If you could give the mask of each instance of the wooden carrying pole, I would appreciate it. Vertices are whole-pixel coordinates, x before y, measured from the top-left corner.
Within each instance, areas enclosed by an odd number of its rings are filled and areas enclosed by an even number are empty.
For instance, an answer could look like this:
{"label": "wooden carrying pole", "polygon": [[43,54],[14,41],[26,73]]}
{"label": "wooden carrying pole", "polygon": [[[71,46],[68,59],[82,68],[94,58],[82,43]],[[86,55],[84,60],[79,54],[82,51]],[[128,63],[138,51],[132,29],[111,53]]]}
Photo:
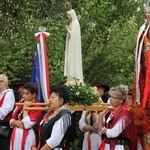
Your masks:
{"label": "wooden carrying pole", "polygon": [[[32,103],[31,106],[49,106],[51,104],[47,103]],[[14,104],[17,106],[23,106],[25,104],[23,103],[18,103],[20,102]]]}
{"label": "wooden carrying pole", "polygon": [[[83,105],[69,105],[70,110],[75,111],[84,111],[82,110],[91,111],[101,111],[105,109],[105,108],[109,105],[105,103],[103,104],[93,104],[89,106]],[[50,110],[50,104],[48,103],[32,103],[31,107],[26,107],[25,110],[29,111],[36,110],[45,111]],[[16,106],[22,106],[25,104],[23,103],[15,103]],[[38,107],[35,107],[36,105]],[[33,105],[34,107],[32,107]]]}

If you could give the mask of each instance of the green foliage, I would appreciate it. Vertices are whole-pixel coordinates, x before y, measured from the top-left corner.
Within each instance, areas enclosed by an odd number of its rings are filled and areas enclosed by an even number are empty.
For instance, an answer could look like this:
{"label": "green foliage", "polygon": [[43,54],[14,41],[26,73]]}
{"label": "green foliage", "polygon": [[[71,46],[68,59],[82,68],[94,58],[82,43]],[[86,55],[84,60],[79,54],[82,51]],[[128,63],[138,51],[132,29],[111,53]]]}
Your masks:
{"label": "green foliage", "polygon": [[[78,16],[81,28],[82,44],[83,67],[84,81],[86,83],[92,83],[96,78],[112,86],[120,84],[125,84],[131,87],[132,83],[135,61],[134,57],[135,57],[136,36],[140,27],[143,23],[145,18],[145,14],[143,7],[144,0],[83,0],[70,0]],[[30,79],[36,47],[36,45],[39,41],[35,39],[34,34],[37,33],[40,26],[44,26],[48,29],[46,31],[50,33],[50,37],[46,40],[49,64],[50,85],[54,85],[62,81],[66,81],[66,77],[63,76],[66,31],[65,26],[68,22],[66,15],[66,11],[64,8],[64,3],[66,0],[25,0],[1,0],[0,7],[0,59],[1,57],[0,66],[1,70],[0,73],[4,73],[8,75],[9,79],[12,84],[19,80],[22,77]],[[71,103],[73,104],[77,103],[89,105],[97,100],[90,87],[86,85],[84,86],[80,86],[70,87],[72,99]],[[74,144],[74,149],[78,149],[78,145],[80,142],[80,133],[78,133],[79,137]],[[78,92],[83,94],[78,94]]]}
{"label": "green foliage", "polygon": [[71,85],[66,86],[69,88],[70,94],[70,105],[80,104],[87,105],[91,105],[93,103],[98,103],[100,101],[99,96],[93,88],[88,85],[77,85],[73,86]]}
{"label": "green foliage", "polygon": [[[104,61],[103,65],[108,67],[103,71],[112,72],[114,73],[112,75],[108,74],[108,77],[112,78],[114,80],[109,80],[112,81],[108,84],[112,85],[125,84],[129,86],[131,86],[133,77],[135,63],[134,65],[134,57],[135,45],[137,30],[137,25],[134,17],[133,17],[123,24],[119,24],[117,23],[112,25],[110,29],[109,38],[109,42],[107,46],[106,45],[106,50],[105,55],[107,59],[105,60]],[[115,37],[114,39],[114,35],[116,35]]]}
{"label": "green foliage", "polygon": [[[89,83],[96,79],[99,79],[111,86],[117,84],[124,83],[131,86],[134,67],[134,53],[136,41],[136,34],[144,20],[145,14],[143,10],[143,0],[125,0],[121,1],[103,0],[92,0],[94,1],[87,0],[83,1],[79,0],[75,1],[71,0],[73,7],[78,15],[81,28],[82,40],[83,68],[85,82]],[[30,78],[32,69],[33,61],[36,49],[36,45],[39,41],[35,39],[34,35],[38,30],[39,26],[45,26],[50,34],[50,36],[46,41],[48,54],[50,77],[51,86],[61,81],[65,81],[66,77],[63,76],[65,41],[66,34],[65,25],[69,23],[66,17],[66,11],[64,8],[64,4],[65,0],[61,1],[60,0],[56,1],[46,0],[41,1],[37,0],[30,1],[26,0],[22,1],[18,0],[3,0],[0,4],[0,23],[1,27],[0,34],[0,46],[1,50],[0,54],[3,58],[0,63],[1,73],[6,73],[9,77],[10,81],[13,83],[17,81],[22,77]]]}
{"label": "green foliage", "polygon": [[78,139],[74,139],[76,140],[71,144],[71,150],[80,150],[82,149],[78,146],[80,142]]}
{"label": "green foliage", "polygon": [[[103,5],[104,9],[98,6],[96,11],[90,11],[94,17],[93,22],[95,26],[93,30],[93,37],[90,33],[90,42],[86,42],[91,44],[87,47],[90,47],[87,51],[89,55],[88,59],[83,61],[87,61],[84,74],[86,79],[89,83],[96,79],[99,79],[110,85],[110,86],[122,83],[124,83],[131,86],[132,82],[132,77],[134,69],[134,54],[136,39],[136,35],[138,31],[137,21],[136,23],[137,18],[135,17],[138,14],[137,9],[138,5],[138,1],[128,1],[107,1],[99,3],[93,3],[96,5]],[[123,50],[124,54],[120,54]],[[130,61],[126,58],[129,57]],[[127,9],[132,7],[132,9]],[[134,21],[129,21],[134,19]],[[122,66],[124,68],[122,71]],[[90,46],[94,45],[95,47]],[[138,18],[139,21],[139,15]]]}

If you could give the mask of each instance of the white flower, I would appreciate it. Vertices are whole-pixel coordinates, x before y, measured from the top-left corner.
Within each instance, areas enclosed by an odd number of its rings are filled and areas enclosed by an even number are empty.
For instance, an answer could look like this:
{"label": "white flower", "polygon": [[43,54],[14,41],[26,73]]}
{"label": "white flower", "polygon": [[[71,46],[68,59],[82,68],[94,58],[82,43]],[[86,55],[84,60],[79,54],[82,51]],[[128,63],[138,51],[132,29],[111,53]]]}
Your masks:
{"label": "white flower", "polygon": [[76,92],[76,95],[79,95],[80,93],[81,92]]}

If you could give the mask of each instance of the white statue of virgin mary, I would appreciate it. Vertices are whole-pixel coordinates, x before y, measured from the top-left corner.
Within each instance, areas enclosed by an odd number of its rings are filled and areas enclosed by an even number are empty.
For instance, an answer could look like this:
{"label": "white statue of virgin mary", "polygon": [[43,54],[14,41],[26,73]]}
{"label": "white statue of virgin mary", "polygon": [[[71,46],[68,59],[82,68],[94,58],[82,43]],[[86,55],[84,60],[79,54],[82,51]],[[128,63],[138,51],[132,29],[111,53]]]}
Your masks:
{"label": "white statue of virgin mary", "polygon": [[67,17],[70,22],[70,26],[66,25],[67,34],[66,39],[65,57],[65,58],[64,76],[67,76],[67,83],[71,83],[75,82],[79,83],[83,83],[83,77],[82,60],[81,43],[81,36],[80,25],[77,18],[75,11],[72,9],[71,9],[67,11]]}

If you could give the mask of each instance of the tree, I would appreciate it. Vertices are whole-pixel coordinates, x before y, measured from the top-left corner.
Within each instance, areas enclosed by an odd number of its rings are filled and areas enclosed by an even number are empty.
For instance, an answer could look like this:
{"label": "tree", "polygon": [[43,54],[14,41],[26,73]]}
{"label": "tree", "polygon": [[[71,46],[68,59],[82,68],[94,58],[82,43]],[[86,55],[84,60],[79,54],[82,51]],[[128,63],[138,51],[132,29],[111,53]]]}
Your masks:
{"label": "tree", "polygon": [[[134,52],[136,40],[136,34],[144,19],[143,6],[143,2],[139,0],[125,0],[121,1],[113,0],[92,0],[94,1],[87,0],[83,1],[79,0],[75,1],[71,0],[73,7],[78,15],[81,28],[82,38],[83,67],[85,83],[90,83],[95,79],[99,79],[111,85],[123,83],[131,85],[132,75],[134,68]],[[36,43],[39,42],[35,40],[34,33],[38,32],[39,26],[45,26],[50,33],[50,37],[46,40],[48,53],[51,85],[56,84],[61,81],[65,81],[66,79],[63,75],[64,59],[65,41],[66,33],[65,26],[68,22],[66,18],[66,11],[64,7],[64,1],[55,1],[45,0],[39,1],[35,0],[31,1],[26,0],[22,1],[18,0],[2,0],[0,6],[1,10],[0,15],[1,32],[0,43],[1,51],[0,55],[3,56],[3,61],[0,62],[1,69],[1,73],[6,73],[12,82],[16,82],[21,76],[25,76],[29,79],[30,78],[36,47]]]}

